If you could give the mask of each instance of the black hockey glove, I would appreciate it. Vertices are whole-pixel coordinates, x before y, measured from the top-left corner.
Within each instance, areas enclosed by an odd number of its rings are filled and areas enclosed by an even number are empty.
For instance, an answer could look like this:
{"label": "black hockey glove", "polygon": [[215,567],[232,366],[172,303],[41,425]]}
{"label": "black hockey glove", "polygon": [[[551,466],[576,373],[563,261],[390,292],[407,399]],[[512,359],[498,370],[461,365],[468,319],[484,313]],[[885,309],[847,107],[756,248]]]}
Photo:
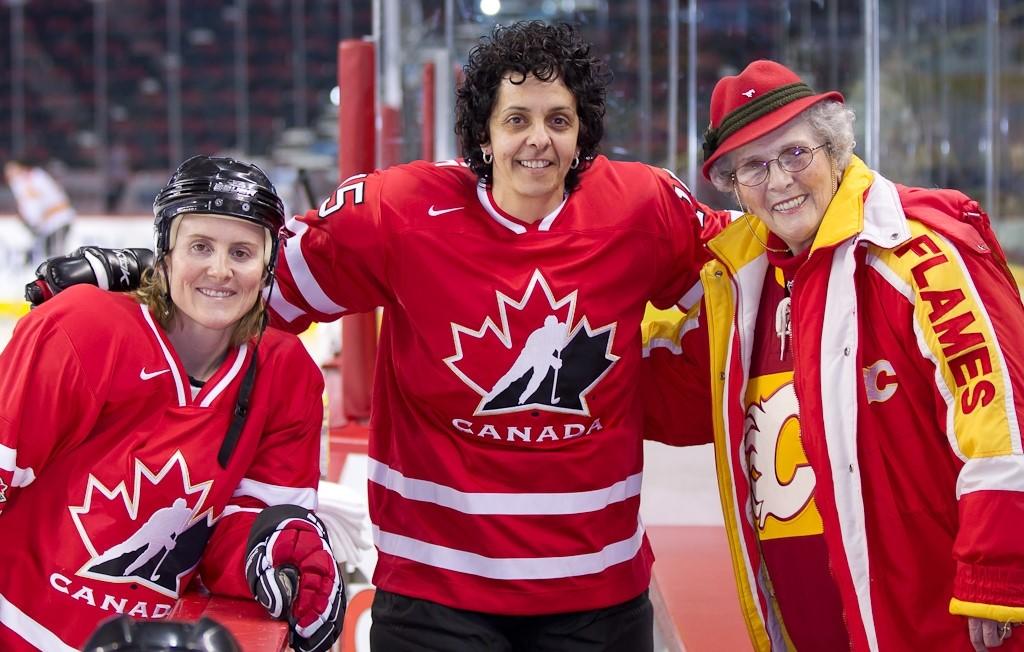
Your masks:
{"label": "black hockey glove", "polygon": [[281,505],[264,509],[257,518],[248,537],[245,569],[247,580],[255,598],[276,619],[286,619],[290,626],[290,645],[298,652],[326,652],[341,634],[346,604],[344,580],[331,549],[325,525],[312,511],[293,505]]}
{"label": "black hockey glove", "polygon": [[91,284],[107,290],[120,291],[130,291],[140,286],[142,272],[154,265],[154,255],[151,250],[140,248],[110,249],[84,245],[69,255],[53,257],[40,264],[36,271],[36,280],[26,285],[25,298],[33,306],[37,306],[68,287],[78,284]]}

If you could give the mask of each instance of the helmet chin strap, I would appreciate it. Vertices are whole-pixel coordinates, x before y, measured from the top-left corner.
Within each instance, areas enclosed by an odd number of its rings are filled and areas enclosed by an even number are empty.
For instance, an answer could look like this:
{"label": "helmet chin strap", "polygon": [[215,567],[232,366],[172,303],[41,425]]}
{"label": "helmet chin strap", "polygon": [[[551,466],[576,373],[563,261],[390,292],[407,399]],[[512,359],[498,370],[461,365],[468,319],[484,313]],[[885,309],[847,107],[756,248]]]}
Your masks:
{"label": "helmet chin strap", "polygon": [[[191,214],[206,215],[228,219],[240,219],[262,226],[265,231],[264,261],[267,298],[273,291],[277,253],[280,247],[279,234],[285,223],[284,206],[269,178],[258,166],[226,157],[194,156],[183,162],[154,200],[153,209],[157,234],[156,248],[157,267],[167,278],[167,265],[164,258],[176,244],[182,216]],[[258,360],[258,348],[268,323],[268,314],[264,303],[258,331],[251,346],[250,359],[242,379],[229,428],[218,453],[218,463],[226,468],[236,447],[248,415],[251,395],[255,380]],[[168,291],[168,305],[173,305]]]}
{"label": "helmet chin strap", "polygon": [[276,267],[277,249],[270,255],[266,273],[268,274],[266,300],[261,294],[257,301],[264,301],[263,309],[260,320],[260,329],[252,348],[250,360],[240,386],[233,413],[232,420],[218,453],[218,462],[222,468],[226,468],[235,449],[248,415],[250,400],[257,368],[258,349],[269,322],[269,312],[267,308],[274,289],[276,277],[275,271]]}
{"label": "helmet chin strap", "polygon": [[166,247],[168,253],[174,246],[176,244],[178,232],[185,214],[174,217],[169,228],[168,239]]}

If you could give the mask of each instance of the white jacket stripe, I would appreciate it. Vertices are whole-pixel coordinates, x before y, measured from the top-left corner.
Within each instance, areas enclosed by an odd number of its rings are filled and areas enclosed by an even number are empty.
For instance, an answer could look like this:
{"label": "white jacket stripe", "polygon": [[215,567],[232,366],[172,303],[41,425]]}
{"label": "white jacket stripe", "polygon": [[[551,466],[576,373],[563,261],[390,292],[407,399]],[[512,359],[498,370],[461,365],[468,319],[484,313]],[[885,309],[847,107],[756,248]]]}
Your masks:
{"label": "white jacket stripe", "polygon": [[703,284],[698,281],[695,285],[685,292],[683,296],[677,301],[677,305],[684,311],[688,310],[701,300],[704,294]]}
{"label": "white jacket stripe", "polygon": [[863,379],[857,364],[859,337],[857,315],[857,294],[853,282],[855,263],[855,241],[847,241],[834,250],[826,295],[820,354],[821,366],[821,401],[824,406],[845,406],[844,409],[823,409],[825,437],[834,484],[835,501],[842,538],[870,651],[878,651],[878,645],[870,594],[870,573],[860,470],[857,454],[857,386]]}
{"label": "white jacket stripe", "polygon": [[410,478],[385,464],[371,458],[368,462],[368,479],[373,482],[408,499],[439,505],[467,514],[510,515],[551,515],[580,514],[598,511],[611,505],[639,495],[642,481],[642,473],[634,474],[607,487],[589,491],[558,493],[476,493],[464,492],[452,487],[429,481]]}
{"label": "white jacket stripe", "polygon": [[1024,492],[1024,457],[1018,456],[1000,456],[996,457],[970,459],[964,465],[957,479],[956,496],[959,501],[962,495],[978,491],[1011,491]]}
{"label": "white jacket stripe", "polygon": [[26,614],[0,594],[0,622],[32,645],[47,652],[77,652],[76,648],[69,646],[56,635]]}
{"label": "white jacket stripe", "polygon": [[[663,348],[669,351],[674,355],[682,355],[682,347],[678,339],[668,338],[653,338],[642,348],[642,357],[646,358],[650,357],[651,351],[655,349]],[[693,329],[684,325],[679,334],[680,339],[685,332]]]}
{"label": "white jacket stripe", "polygon": [[632,559],[638,552],[643,541],[644,530],[640,521],[634,534],[626,539],[612,543],[593,553],[556,557],[520,558],[494,558],[434,544],[381,530],[374,525],[374,540],[380,552],[439,568],[498,580],[541,580],[583,576],[598,573],[612,566]]}
{"label": "white jacket stripe", "polygon": [[243,478],[239,483],[232,497],[254,497],[269,506],[288,504],[293,504],[313,511],[317,506],[316,490],[310,488],[296,488],[269,484],[247,478]]}
{"label": "white jacket stripe", "polygon": [[345,309],[331,300],[317,282],[308,265],[302,253],[302,238],[309,229],[307,224],[297,219],[293,219],[288,222],[288,229],[295,234],[284,248],[285,257],[296,288],[310,307],[321,313],[332,315],[342,313]]}

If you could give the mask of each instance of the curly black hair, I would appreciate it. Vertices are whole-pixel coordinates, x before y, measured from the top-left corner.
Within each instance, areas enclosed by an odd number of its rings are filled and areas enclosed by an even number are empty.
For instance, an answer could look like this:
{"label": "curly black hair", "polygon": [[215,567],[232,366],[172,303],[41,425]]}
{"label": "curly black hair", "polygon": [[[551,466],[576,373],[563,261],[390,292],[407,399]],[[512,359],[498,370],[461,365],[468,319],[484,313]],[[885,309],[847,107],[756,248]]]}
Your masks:
{"label": "curly black hair", "polygon": [[481,180],[488,185],[492,182],[492,166],[483,162],[481,145],[490,142],[488,123],[502,79],[512,73],[511,83],[522,83],[529,74],[542,81],[561,80],[575,97],[580,126],[578,141],[580,163],[577,168],[569,170],[564,184],[569,192],[578,184],[580,175],[597,155],[604,132],[605,98],[611,74],[605,62],[590,55],[591,45],[581,38],[574,26],[567,24],[550,25],[541,21],[521,21],[511,25],[495,26],[490,36],[484,36],[470,52],[467,64],[464,68],[465,81],[456,91],[456,131],[465,160]]}

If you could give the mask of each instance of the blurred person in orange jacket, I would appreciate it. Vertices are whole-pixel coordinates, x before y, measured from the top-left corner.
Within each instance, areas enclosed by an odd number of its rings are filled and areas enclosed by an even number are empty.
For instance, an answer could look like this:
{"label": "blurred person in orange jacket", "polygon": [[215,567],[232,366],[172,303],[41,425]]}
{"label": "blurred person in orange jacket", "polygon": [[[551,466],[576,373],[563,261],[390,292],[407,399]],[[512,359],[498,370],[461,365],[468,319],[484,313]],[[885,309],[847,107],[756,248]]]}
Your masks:
{"label": "blurred person in orange jacket", "polygon": [[64,190],[44,168],[25,159],[12,159],[4,165],[5,178],[15,198],[18,215],[33,237],[33,244],[26,256],[26,263],[38,262],[45,258],[61,253],[65,250],[65,240],[71,224],[75,217],[75,212]]}

